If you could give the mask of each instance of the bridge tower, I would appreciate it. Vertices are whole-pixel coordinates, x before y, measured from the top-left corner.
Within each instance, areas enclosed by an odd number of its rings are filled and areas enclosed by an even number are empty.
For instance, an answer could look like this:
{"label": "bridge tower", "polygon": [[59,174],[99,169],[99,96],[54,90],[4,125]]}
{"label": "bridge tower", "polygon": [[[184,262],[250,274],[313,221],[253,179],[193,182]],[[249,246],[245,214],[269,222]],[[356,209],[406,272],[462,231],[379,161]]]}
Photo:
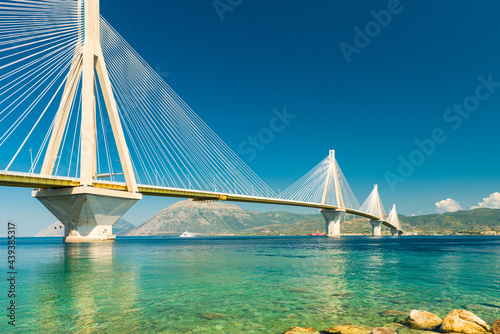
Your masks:
{"label": "bridge tower", "polygon": [[[328,237],[340,237],[340,223],[341,219],[346,213],[338,176],[337,165],[335,158],[335,151],[330,149],[329,156],[329,165],[322,197],[322,204],[336,205],[338,209],[321,209],[320,211],[325,219],[326,229],[326,233]],[[329,203],[330,193],[331,191],[335,191],[336,203]]]}
{"label": "bridge tower", "polygon": [[380,218],[377,220],[370,220],[370,224],[372,225],[372,236],[381,236],[381,229],[384,218],[384,212],[380,196],[378,190],[378,186],[376,183],[372,192],[365,203],[368,203],[368,208],[364,211]]}
{"label": "bridge tower", "polygon": [[400,223],[396,209],[396,204],[393,204],[393,208],[389,214],[387,221],[395,228],[391,228],[391,233],[393,236],[397,236],[401,234],[402,233]]}
{"label": "bridge tower", "polygon": [[[99,0],[84,0],[79,0],[79,22],[84,32],[84,44],[76,46],[75,54],[68,72],[62,97],[40,174],[52,175],[61,144],[62,137],[67,124],[71,106],[80,76],[82,81],[81,96],[82,101],[81,116],[81,141],[80,186],[72,188],[50,189],[38,189],[33,191],[33,195],[65,226],[65,242],[78,242],[114,240],[112,225],[136,203],[142,196],[138,191],[130,157],[120,120],[117,106],[100,44],[100,29]],[[94,187],[93,181],[97,178],[96,137],[96,94],[95,87],[100,87],[104,100],[126,183],[127,191],[111,190]],[[99,85],[95,85],[98,79]]]}

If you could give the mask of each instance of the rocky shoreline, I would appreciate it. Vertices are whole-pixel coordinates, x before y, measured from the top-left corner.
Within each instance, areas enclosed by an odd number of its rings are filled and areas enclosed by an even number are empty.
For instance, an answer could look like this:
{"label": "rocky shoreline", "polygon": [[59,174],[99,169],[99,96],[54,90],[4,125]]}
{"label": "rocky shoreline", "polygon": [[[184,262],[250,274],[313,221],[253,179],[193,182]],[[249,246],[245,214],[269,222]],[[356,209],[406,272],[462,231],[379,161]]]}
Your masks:
{"label": "rocky shoreline", "polygon": [[[318,330],[312,327],[292,327],[282,334],[353,334],[432,334],[436,333],[487,334],[500,334],[500,320],[495,321],[491,327],[484,321],[471,312],[464,310],[455,309],[449,312],[447,316],[443,319],[436,315],[428,311],[412,310],[407,317],[403,320],[381,327],[372,328],[367,326],[361,326],[350,324],[337,325],[323,330]],[[400,313],[399,311],[392,311]],[[391,310],[385,311],[390,312]]]}

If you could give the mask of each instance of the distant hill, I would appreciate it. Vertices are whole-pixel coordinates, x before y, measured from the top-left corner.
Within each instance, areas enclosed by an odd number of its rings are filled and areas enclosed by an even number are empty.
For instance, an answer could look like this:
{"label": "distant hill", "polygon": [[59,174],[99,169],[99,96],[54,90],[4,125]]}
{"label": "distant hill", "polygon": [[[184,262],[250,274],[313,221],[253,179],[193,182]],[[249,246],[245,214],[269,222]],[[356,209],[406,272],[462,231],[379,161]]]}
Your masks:
{"label": "distant hill", "polygon": [[118,236],[120,235],[124,235],[134,228],[136,228],[137,227],[124,219],[120,218],[113,226],[112,228],[113,234]]}
{"label": "distant hill", "polygon": [[487,231],[493,231],[500,232],[500,209],[495,209],[481,208],[472,210],[463,210],[455,212],[408,217],[400,215],[399,217],[405,231],[423,233],[451,234],[455,233],[470,232],[477,233]]}
{"label": "distant hill", "polygon": [[39,231],[35,236],[36,237],[63,237],[64,235],[64,228],[63,224],[58,221],[56,221],[56,222],[50,225],[46,228]]}
{"label": "distant hill", "polygon": [[[402,215],[398,215],[404,232],[411,232],[421,234],[445,234],[468,233],[478,234],[483,232],[492,231],[500,233],[500,209],[494,209],[483,208],[479,209],[440,214],[433,214],[409,217]],[[244,230],[243,233],[250,234],[263,234],[262,231],[267,229],[273,231],[277,234],[293,235],[296,234],[302,235],[317,232],[324,232],[324,220],[322,216],[318,215],[310,215],[309,219],[291,224],[275,225],[263,226],[251,229]],[[371,226],[367,219],[346,216],[346,220],[341,225],[341,234],[371,234]],[[382,228],[383,233],[388,234],[391,232],[386,228]]]}
{"label": "distant hill", "polygon": [[[274,224],[266,225],[259,227],[244,230],[239,234],[252,235],[263,235],[267,234],[276,235],[306,235],[312,233],[325,233],[325,221],[321,214],[311,214],[307,219],[294,223]],[[371,226],[367,219],[358,219],[352,216],[345,216],[341,224],[341,234],[371,234]]]}
{"label": "distant hill", "polygon": [[177,235],[185,231],[209,235],[234,234],[245,234],[245,231],[250,229],[264,226],[285,225],[290,225],[310,218],[311,215],[299,214],[287,212],[280,212],[262,213],[250,210],[245,210],[234,204],[223,202],[198,202],[190,200],[178,202],[163,210],[148,220],[143,224],[125,234],[128,235],[139,235],[143,236],[162,235]]}
{"label": "distant hill", "polygon": [[[64,230],[64,225],[58,221],[45,228],[38,232],[34,237],[63,237],[65,229]],[[130,223],[123,219],[119,219],[113,226],[113,235],[122,235],[135,228],[136,226]]]}
{"label": "distant hill", "polygon": [[[242,209],[237,205],[224,202],[197,202],[190,200],[186,200],[177,203],[163,210],[136,228],[121,235],[137,236],[178,235],[185,231],[207,235],[305,235],[311,233],[325,231],[325,223],[323,217],[319,214],[297,214],[284,211],[276,212],[260,213],[256,211]],[[500,209],[476,209],[468,211],[460,211],[452,213],[426,215],[410,217],[399,215],[403,230],[423,234],[479,233],[487,231],[495,231],[500,233]],[[341,234],[371,234],[371,226],[367,219],[362,219],[347,215],[341,226]],[[383,228],[384,233],[389,234],[389,229]]]}

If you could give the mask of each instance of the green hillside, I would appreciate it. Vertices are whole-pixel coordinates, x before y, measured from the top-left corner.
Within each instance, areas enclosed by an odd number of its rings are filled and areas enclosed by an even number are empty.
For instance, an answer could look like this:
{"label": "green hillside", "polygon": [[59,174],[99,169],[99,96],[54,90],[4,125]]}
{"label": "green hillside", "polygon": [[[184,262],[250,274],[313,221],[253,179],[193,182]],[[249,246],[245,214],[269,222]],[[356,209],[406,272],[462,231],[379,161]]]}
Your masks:
{"label": "green hillside", "polygon": [[488,231],[495,231],[500,233],[500,209],[496,209],[480,208],[482,209],[466,210],[441,214],[434,214],[410,217],[400,215],[400,220],[405,231],[423,233],[450,234],[466,232],[467,233],[478,233]]}
{"label": "green hillside", "polygon": [[[399,215],[403,230],[406,232],[422,234],[455,234],[459,233],[480,234],[489,231],[495,231],[500,234],[500,209],[490,209],[484,208],[474,210],[440,214],[433,214],[409,217],[403,215]],[[299,222],[284,224],[270,224],[252,228],[241,231],[241,234],[250,235],[255,234],[259,235],[266,234],[270,234],[301,235],[318,232],[325,232],[324,219],[319,215],[309,215],[309,217]],[[351,219],[354,217],[348,217],[348,219],[341,224],[341,230],[342,234],[371,234],[371,226],[367,219]],[[383,227],[383,233],[389,234],[389,230]]]}
{"label": "green hillside", "polygon": [[[250,235],[278,235],[282,234],[287,235],[306,235],[312,233],[325,233],[325,222],[323,217],[319,214],[315,215],[308,215],[307,219],[301,220],[302,221],[286,224],[269,224],[244,230],[239,234]],[[371,226],[367,219],[353,219],[353,217],[346,217],[347,219],[342,222],[341,229],[343,234],[371,234]]]}

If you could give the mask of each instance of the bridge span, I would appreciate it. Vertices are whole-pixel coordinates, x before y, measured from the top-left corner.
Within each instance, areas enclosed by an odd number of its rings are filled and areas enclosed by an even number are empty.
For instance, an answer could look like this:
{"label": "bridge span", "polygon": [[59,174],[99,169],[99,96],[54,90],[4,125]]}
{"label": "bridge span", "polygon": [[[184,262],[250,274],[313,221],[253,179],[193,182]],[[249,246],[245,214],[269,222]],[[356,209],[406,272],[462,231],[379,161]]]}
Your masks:
{"label": "bridge span", "polygon": [[[113,240],[112,225],[144,195],[295,206],[319,209],[324,218],[328,236],[340,236],[341,218],[348,213],[369,219],[373,235],[381,235],[381,226],[389,227],[394,236],[402,233],[395,207],[386,215],[376,185],[364,204],[360,206],[338,164],[333,150],[317,165],[283,192],[277,194],[249,168],[137,53],[99,13],[99,0],[66,0],[49,2],[21,1],[4,3],[0,10],[0,62],[0,170],[0,186],[35,188],[32,194],[66,227],[65,242]],[[31,162],[27,163],[22,157],[28,150]]]}
{"label": "bridge span", "polygon": [[[335,212],[343,210],[334,205],[313,203],[301,201],[265,197],[214,192],[190,189],[182,189],[169,187],[146,185],[138,185],[138,190],[142,195],[151,196],[182,198],[186,198],[196,200],[208,200],[277,205],[291,206],[309,208]],[[54,176],[27,173],[4,171],[0,171],[0,186],[47,189],[71,188],[80,186],[80,180],[77,178]],[[379,222],[393,231],[393,236],[402,233],[399,222],[381,219],[373,214],[368,213],[358,210],[345,208],[345,213],[368,219],[375,222]],[[122,182],[94,181],[93,186],[94,188],[119,191],[127,191],[126,184]],[[336,235],[326,227],[329,236],[340,236],[340,232]],[[381,234],[374,231],[373,235],[379,235]],[[327,225],[330,223],[327,218]]]}

